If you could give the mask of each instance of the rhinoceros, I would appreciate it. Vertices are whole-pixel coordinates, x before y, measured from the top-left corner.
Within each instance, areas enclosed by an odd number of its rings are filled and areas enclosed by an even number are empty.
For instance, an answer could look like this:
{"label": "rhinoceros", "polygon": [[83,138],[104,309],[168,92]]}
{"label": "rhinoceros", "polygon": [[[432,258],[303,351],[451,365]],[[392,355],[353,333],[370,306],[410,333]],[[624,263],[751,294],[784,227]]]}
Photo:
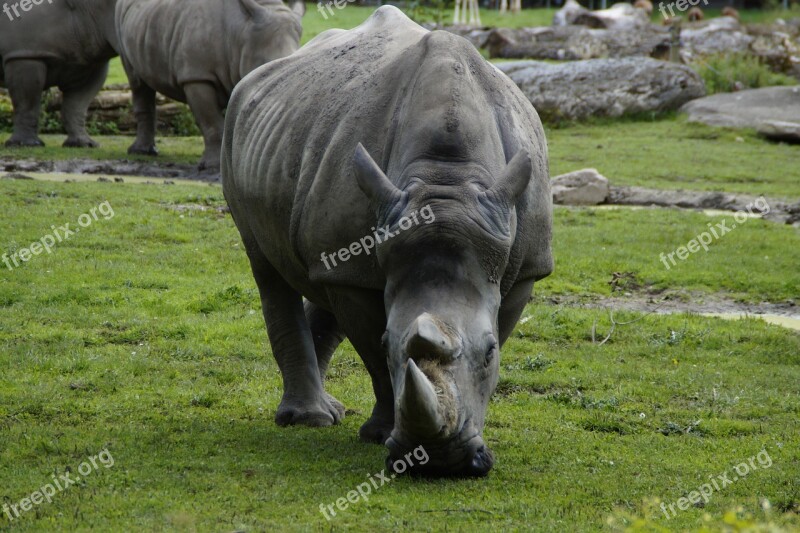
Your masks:
{"label": "rhinoceros", "polygon": [[223,113],[235,85],[249,72],[269,61],[286,56],[298,49],[302,31],[301,18],[306,9],[301,1],[289,8],[280,0],[195,0],[191,2],[180,0],[118,0],[116,20],[120,41],[120,54],[131,85],[137,128],[136,138],[128,153],[156,155],[155,138],[156,124],[155,92],[159,92],[175,100],[188,103],[204,138],[205,148],[199,168],[218,169],[220,148],[224,121]]}
{"label": "rhinoceros", "polygon": [[6,146],[44,146],[38,135],[38,123],[43,90],[56,85],[63,93],[62,115],[63,125],[68,135],[63,145],[69,147],[94,147],[98,145],[86,133],[85,120],[88,106],[105,81],[108,69],[108,61],[117,55],[117,42],[114,23],[115,0],[42,0],[8,1],[0,13],[0,84],[8,87],[14,109],[14,126],[12,136],[5,142]]}
{"label": "rhinoceros", "polygon": [[411,465],[422,475],[481,476],[493,467],[493,455],[481,437],[488,403],[498,381],[500,350],[529,300],[534,282],[550,274],[553,266],[550,246],[552,210],[546,141],[538,114],[513,82],[483,58],[467,40],[443,31],[428,32],[392,6],[383,6],[354,30],[327,30],[292,55],[263,66],[246,77],[235,89],[226,117],[221,166],[224,194],[246,249],[259,291],[271,346],[283,378],[284,392],[275,417],[279,425],[325,426],[339,422],[345,409],[322,388],[333,351],[346,336],[360,355],[372,379],[376,402],[370,418],[359,429],[362,440],[385,444],[389,448],[388,463],[400,472],[397,462],[421,445],[429,457],[425,465]]}

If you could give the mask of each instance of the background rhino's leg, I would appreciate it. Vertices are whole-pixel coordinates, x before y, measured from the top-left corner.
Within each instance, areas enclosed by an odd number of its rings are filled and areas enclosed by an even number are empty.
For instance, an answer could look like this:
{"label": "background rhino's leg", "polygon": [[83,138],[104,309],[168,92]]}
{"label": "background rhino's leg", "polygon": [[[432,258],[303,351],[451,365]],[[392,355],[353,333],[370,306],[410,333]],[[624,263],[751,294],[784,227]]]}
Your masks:
{"label": "background rhino's leg", "polygon": [[63,124],[68,136],[62,146],[66,147],[98,147],[97,143],[90,138],[85,128],[85,124],[88,108],[92,100],[102,87],[107,76],[108,70],[108,62],[88,73],[85,81],[79,85],[61,88],[63,93],[63,102],[61,111]]}
{"label": "background rhino's leg", "polygon": [[534,283],[533,279],[528,280],[519,281],[514,285],[503,299],[500,308],[498,316],[498,323],[501,347],[511,334],[523,311],[530,299]]}
{"label": "background rhino's leg", "polygon": [[263,255],[247,227],[238,223],[261,297],[262,308],[273,353],[282,374],[284,389],[283,396],[275,418],[277,424],[281,426],[299,424],[311,426],[328,426],[339,422],[344,414],[342,404],[334,405],[323,389],[311,332],[304,310],[301,296],[286,282]]}
{"label": "background rhino's leg", "polygon": [[187,84],[183,86],[187,101],[204,138],[205,148],[200,164],[200,169],[220,169],[220,154],[224,124],[224,117],[217,92],[213,84],[200,82]]}
{"label": "background rhino's leg", "polygon": [[137,131],[135,141],[128,149],[128,154],[159,155],[155,145],[156,123],[156,91],[139,79],[126,67],[132,92],[133,109],[137,124]]}
{"label": "background rhino's leg", "polygon": [[42,93],[45,87],[47,72],[46,64],[40,60],[11,60],[5,64],[5,78],[14,109],[14,126],[12,136],[6,141],[5,146],[45,146],[38,136],[38,122],[41,104]]}
{"label": "background rhino's leg", "polygon": [[328,293],[341,327],[362,359],[371,377],[376,401],[371,416],[360,428],[359,436],[362,441],[380,444],[384,444],[394,426],[394,397],[392,383],[387,363],[385,351],[381,345],[381,339],[386,327],[386,320],[382,293],[374,291],[352,290],[345,295]]}

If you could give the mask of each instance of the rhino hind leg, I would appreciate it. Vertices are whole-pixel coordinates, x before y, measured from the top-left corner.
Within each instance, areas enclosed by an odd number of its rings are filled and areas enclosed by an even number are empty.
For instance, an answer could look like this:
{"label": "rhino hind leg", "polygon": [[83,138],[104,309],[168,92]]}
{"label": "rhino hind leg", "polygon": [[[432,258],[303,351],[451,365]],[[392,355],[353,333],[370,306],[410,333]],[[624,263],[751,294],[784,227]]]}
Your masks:
{"label": "rhino hind leg", "polygon": [[198,169],[214,171],[220,168],[220,155],[224,125],[224,115],[219,103],[219,96],[216,89],[212,84],[203,82],[184,84],[183,89],[192,112],[204,138],[204,152]]}
{"label": "rhino hind leg", "polygon": [[156,91],[132,74],[130,68],[126,66],[132,93],[133,109],[137,125],[137,131],[135,141],[128,149],[128,154],[135,154],[156,156],[158,152],[155,145],[156,123]]}
{"label": "rhino hind leg", "polygon": [[[324,383],[330,361],[336,349],[344,339],[345,335],[339,327],[334,315],[309,301],[304,301],[305,316],[311,331],[316,355],[319,374],[324,385]],[[326,392],[326,397],[343,418],[345,413],[345,409],[342,403]]]}
{"label": "rhino hind leg", "polygon": [[328,426],[341,421],[343,408],[334,404],[323,388],[311,331],[304,310],[301,296],[285,281],[264,256],[247,228],[239,225],[255,279],[261,296],[262,308],[273,353],[282,374],[284,389],[283,396],[275,417],[276,423],[281,426],[291,425]]}
{"label": "rhino hind leg", "polygon": [[100,146],[88,136],[85,125],[89,105],[104,84],[108,71],[108,63],[104,63],[89,72],[84,82],[77,86],[71,87],[62,87],[63,97],[63,102],[61,111],[63,124],[68,136],[62,146],[67,147],[88,147],[92,148]]}
{"label": "rhino hind leg", "polygon": [[12,136],[4,143],[8,147],[34,147],[45,146],[38,136],[38,122],[41,105],[41,96],[46,84],[47,69],[44,61],[19,59],[7,62],[5,66],[5,78],[14,109],[13,120],[14,124]]}

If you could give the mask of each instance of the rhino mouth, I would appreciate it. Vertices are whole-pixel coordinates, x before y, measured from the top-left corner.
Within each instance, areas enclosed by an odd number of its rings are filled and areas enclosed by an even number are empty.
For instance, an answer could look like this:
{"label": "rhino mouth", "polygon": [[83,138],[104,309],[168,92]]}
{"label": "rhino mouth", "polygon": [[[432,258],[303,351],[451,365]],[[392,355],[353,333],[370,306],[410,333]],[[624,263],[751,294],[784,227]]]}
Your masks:
{"label": "rhino mouth", "polygon": [[[492,452],[485,444],[481,436],[476,432],[469,432],[466,437],[458,436],[445,442],[417,443],[416,448],[398,432],[394,431],[385,444],[389,451],[386,461],[387,470],[393,473],[424,477],[485,477],[493,467],[494,459]],[[419,449],[424,448],[427,458],[424,464],[417,461],[415,456],[410,453],[412,449]]]}

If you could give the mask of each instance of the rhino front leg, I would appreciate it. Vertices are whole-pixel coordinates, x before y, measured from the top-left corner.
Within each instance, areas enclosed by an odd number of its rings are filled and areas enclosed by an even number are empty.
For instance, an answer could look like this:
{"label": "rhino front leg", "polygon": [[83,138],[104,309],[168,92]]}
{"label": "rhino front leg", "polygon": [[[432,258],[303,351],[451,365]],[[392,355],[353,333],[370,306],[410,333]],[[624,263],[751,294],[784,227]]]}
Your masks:
{"label": "rhino front leg", "polygon": [[128,154],[159,155],[155,145],[156,123],[156,91],[135,76],[126,67],[132,92],[133,109],[137,124],[137,131],[135,141],[128,149]]}
{"label": "rhino front leg", "polygon": [[12,136],[5,143],[6,147],[25,146],[29,147],[45,145],[38,136],[38,122],[41,104],[42,93],[46,84],[47,69],[44,62],[35,60],[24,60],[20,59],[10,61],[5,64],[5,77],[14,109],[13,120],[14,124]]}
{"label": "rhino front leg", "polygon": [[89,72],[85,82],[77,86],[61,88],[63,93],[63,102],[61,111],[63,124],[68,136],[62,145],[66,147],[96,147],[100,145],[91,139],[86,131],[85,125],[88,108],[92,100],[102,87],[108,72],[108,62],[103,65]]}
{"label": "rhino front leg", "polygon": [[383,346],[381,340],[386,327],[386,322],[382,292],[354,290],[348,292],[347,296],[329,294],[341,327],[362,359],[371,377],[376,401],[371,416],[360,428],[359,436],[362,441],[379,444],[384,444],[393,429],[394,423],[394,397],[392,383]]}
{"label": "rhino front leg", "polygon": [[190,107],[197,123],[203,134],[205,147],[203,156],[199,165],[200,170],[208,170],[217,171],[220,166],[220,153],[224,128],[224,116],[219,101],[219,96],[215,87],[211,83],[198,82],[184,85],[184,90]]}
{"label": "rhino front leg", "polygon": [[344,414],[341,404],[334,405],[322,386],[311,330],[305,314],[301,297],[279,274],[260,251],[254,239],[244,237],[250,233],[248,229],[239,225],[261,298],[262,308],[273,353],[282,374],[284,389],[283,396],[275,417],[276,423],[281,426],[300,424],[310,426],[328,426],[339,422]]}

